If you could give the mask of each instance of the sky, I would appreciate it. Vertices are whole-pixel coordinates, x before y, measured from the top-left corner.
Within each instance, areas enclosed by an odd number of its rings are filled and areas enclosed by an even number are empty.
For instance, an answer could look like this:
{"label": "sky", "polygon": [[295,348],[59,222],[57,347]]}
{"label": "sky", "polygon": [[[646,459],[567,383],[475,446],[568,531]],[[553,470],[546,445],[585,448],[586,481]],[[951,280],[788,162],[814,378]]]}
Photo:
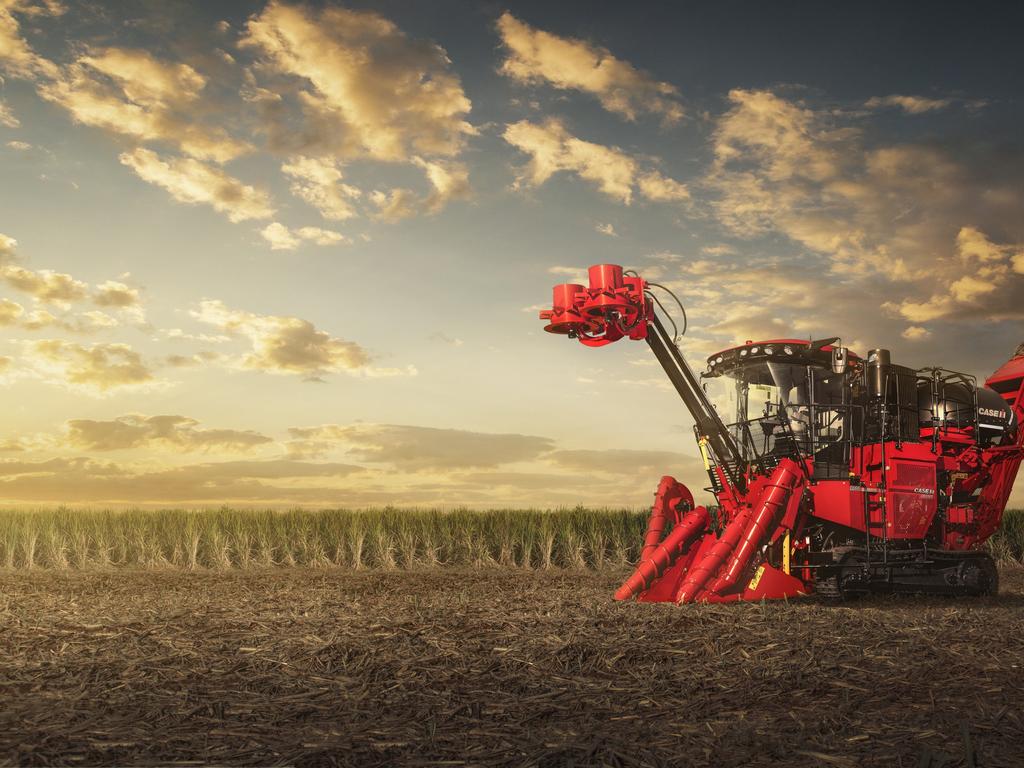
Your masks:
{"label": "sky", "polygon": [[556,282],[579,281],[590,263],[620,263],[676,290],[686,307],[690,325],[680,348],[699,370],[707,354],[748,339],[839,336],[856,352],[886,346],[900,365],[938,365],[986,377],[1024,340],[1024,144],[1020,92],[1022,11],[1012,3],[942,4],[468,2],[83,2],[0,0],[0,383],[6,408],[0,435],[0,504],[19,506],[500,506],[647,505],[663,473],[703,486],[690,419],[644,343],[622,342],[596,350],[544,333],[538,317]]}

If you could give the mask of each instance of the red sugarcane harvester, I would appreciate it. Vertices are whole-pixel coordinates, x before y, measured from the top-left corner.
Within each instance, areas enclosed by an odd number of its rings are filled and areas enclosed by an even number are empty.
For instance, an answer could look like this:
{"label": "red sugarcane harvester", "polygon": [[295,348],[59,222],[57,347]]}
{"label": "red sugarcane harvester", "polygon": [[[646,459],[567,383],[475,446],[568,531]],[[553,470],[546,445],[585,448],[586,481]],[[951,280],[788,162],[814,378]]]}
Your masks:
{"label": "red sugarcane harvester", "polygon": [[553,308],[540,313],[548,332],[566,335],[594,348],[623,339],[646,340],[694,419],[695,435],[717,506],[697,506],[690,490],[672,477],[664,476],[657,490],[638,567],[615,597],[652,602],[724,602],[816,594],[833,599],[849,599],[875,590],[961,595],[993,595],[998,589],[998,569],[982,545],[998,528],[1024,452],[1024,345],[980,387],[972,376],[939,368],[913,369],[892,363],[888,349],[874,349],[863,359],[841,345],[840,339],[751,341],[712,355],[698,379],[653,308],[665,309],[651,289],[668,290],[616,265],[599,264],[589,268],[589,286],[565,284],[554,287]]}

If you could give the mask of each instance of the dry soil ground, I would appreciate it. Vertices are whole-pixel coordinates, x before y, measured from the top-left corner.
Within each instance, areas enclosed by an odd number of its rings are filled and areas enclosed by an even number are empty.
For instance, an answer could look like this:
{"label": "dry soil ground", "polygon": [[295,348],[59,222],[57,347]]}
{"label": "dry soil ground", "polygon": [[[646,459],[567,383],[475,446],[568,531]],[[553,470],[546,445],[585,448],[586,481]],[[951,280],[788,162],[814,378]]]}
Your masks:
{"label": "dry soil ground", "polygon": [[615,604],[608,598],[620,574],[437,570],[414,573],[281,570],[270,572],[9,573],[0,575],[0,765],[74,764],[519,765],[635,765],[1012,766],[1024,764],[1024,581],[1021,570],[1004,572],[1004,593],[997,598],[969,600],[875,598],[840,608],[813,603],[687,607]]}

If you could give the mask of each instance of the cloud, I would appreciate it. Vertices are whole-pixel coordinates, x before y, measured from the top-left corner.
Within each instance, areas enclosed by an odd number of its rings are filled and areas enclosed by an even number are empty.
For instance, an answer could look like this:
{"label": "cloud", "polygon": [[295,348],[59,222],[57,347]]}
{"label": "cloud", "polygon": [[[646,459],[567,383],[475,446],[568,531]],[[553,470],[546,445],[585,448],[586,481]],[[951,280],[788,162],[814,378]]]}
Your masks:
{"label": "cloud", "polygon": [[705,255],[716,256],[735,255],[737,252],[735,248],[729,245],[723,244],[719,244],[717,245],[705,246],[701,248],[701,253]]}
{"label": "cloud", "polygon": [[[138,290],[118,281],[106,281],[98,286],[92,287],[68,274],[47,270],[33,270],[17,264],[16,240],[0,234],[0,281],[29,296],[38,304],[44,304],[64,310],[58,315],[37,306],[29,312],[18,303],[5,298],[0,306],[0,324],[34,331],[50,328],[62,329],[74,333],[91,333],[118,326],[127,321],[137,325],[145,325],[145,317]],[[72,305],[87,300],[106,309],[116,310],[118,317],[99,310],[80,311],[71,309]]]}
{"label": "cloud", "polygon": [[529,163],[518,171],[514,187],[541,185],[558,172],[569,171],[597,185],[601,192],[627,205],[631,203],[635,192],[652,201],[674,201],[689,198],[685,186],[652,170],[643,171],[635,159],[618,149],[582,140],[570,134],[562,122],[552,118],[539,125],[525,120],[506,126],[504,140],[531,157]]}
{"label": "cloud", "polygon": [[15,257],[17,244],[17,240],[0,232],[0,266],[10,263]]}
{"label": "cloud", "polygon": [[606,49],[577,39],[561,37],[530,26],[506,12],[497,21],[498,30],[508,54],[500,68],[501,73],[521,83],[547,83],[559,90],[576,90],[594,95],[605,109],[634,121],[639,113],[646,112],[661,115],[666,123],[676,122],[684,114],[676,88],[667,83],[661,82],[627,62],[617,58]]}
{"label": "cloud", "polygon": [[[840,306],[829,307],[830,314],[863,323],[870,319],[855,311],[853,299],[859,291],[861,304],[869,295],[916,326],[938,318],[962,316],[997,318],[1019,316],[1023,286],[1012,269],[1018,246],[985,244],[975,235],[975,253],[963,233],[1013,230],[1024,196],[1005,169],[1021,162],[1021,158],[983,149],[973,152],[970,166],[960,161],[960,153],[936,143],[872,144],[858,122],[864,117],[827,108],[817,109],[768,91],[733,90],[729,96],[733,107],[719,119],[713,138],[714,161],[702,184],[716,195],[711,210],[733,235],[750,238],[780,233],[804,250],[788,259],[793,266],[809,269],[811,293],[845,294]],[[994,262],[979,256],[979,247],[999,256]],[[781,307],[772,296],[763,299]]]}
{"label": "cloud", "polygon": [[489,433],[404,425],[372,424],[356,424],[347,426],[331,425],[290,429],[291,441],[288,448],[298,455],[315,455],[339,444],[344,445],[349,454],[360,460],[386,464],[397,470],[412,471],[487,468],[534,459],[554,448],[553,441],[547,438],[517,434]]}
{"label": "cloud", "polygon": [[414,157],[413,163],[423,169],[427,179],[433,188],[433,192],[424,199],[423,206],[428,213],[437,213],[453,200],[468,200],[471,196],[467,167],[461,163],[433,161],[428,161],[419,157]]}
{"label": "cloud", "polygon": [[177,146],[183,153],[198,159],[222,163],[235,158],[249,150],[248,144],[229,135],[221,126],[200,124],[198,116],[213,110],[197,107],[197,101],[208,80],[188,64],[160,61],[147,51],[122,48],[104,48],[90,51],[62,69],[59,76],[36,85],[43,98],[66,109],[75,122],[132,138],[138,142],[164,142]]}
{"label": "cloud", "polygon": [[638,180],[641,195],[649,200],[657,202],[678,202],[690,199],[690,193],[686,186],[670,178],[665,177],[656,171],[650,171],[641,175]]}
{"label": "cloud", "polygon": [[303,227],[293,231],[279,222],[274,222],[261,230],[261,235],[270,245],[272,250],[296,250],[304,240],[322,246],[350,242],[345,236],[337,232],[315,227]]}
{"label": "cloud", "polygon": [[140,148],[120,154],[120,162],[129,167],[142,179],[165,189],[177,201],[188,204],[204,203],[225,214],[231,222],[270,218],[274,211],[267,193],[231,177],[218,168],[189,158],[173,158],[165,160],[151,150]]}
{"label": "cloud", "polygon": [[93,300],[98,306],[120,308],[136,307],[141,303],[139,290],[121,282],[108,280],[98,285],[95,290]]}
{"label": "cloud", "polygon": [[893,95],[882,97],[872,97],[864,105],[872,109],[890,107],[896,107],[909,114],[920,114],[947,108],[953,103],[953,99],[936,99],[919,96],[905,95]]}
{"label": "cloud", "polygon": [[956,258],[935,265],[935,277],[940,283],[940,289],[925,301],[905,300],[901,302],[888,302],[885,307],[912,322],[920,323],[945,318],[988,316],[994,318],[1024,318],[1024,244],[1001,245],[994,242],[983,232],[974,227],[966,226],[960,229],[956,237]]}
{"label": "cloud", "polygon": [[558,450],[548,455],[546,459],[558,467],[576,472],[598,472],[617,475],[621,474],[648,473],[653,471],[666,473],[684,471],[690,475],[704,471],[699,459],[689,455],[664,451],[620,449],[597,450],[587,449],[585,450]]}
{"label": "cloud", "polygon": [[609,223],[597,223],[595,226],[595,231],[610,237],[618,237],[618,235],[613,224]]}
{"label": "cloud", "polygon": [[408,189],[402,188],[396,188],[388,191],[376,190],[371,193],[370,200],[379,208],[375,217],[390,224],[416,215],[419,209],[420,200],[415,193]]}
{"label": "cloud", "polygon": [[8,105],[2,100],[0,100],[0,126],[13,129],[21,126],[20,122]]}
{"label": "cloud", "polygon": [[917,341],[929,338],[932,336],[931,331],[921,326],[909,326],[900,334],[903,338],[909,341]]}
{"label": "cloud", "polygon": [[107,451],[131,449],[155,446],[169,448],[182,452],[218,450],[237,452],[243,452],[274,442],[271,438],[254,431],[244,431],[228,429],[199,429],[197,420],[177,415],[146,416],[139,414],[130,414],[111,420],[102,421],[86,419],[76,419],[67,422],[66,442],[73,447],[89,450]]}
{"label": "cloud", "polygon": [[41,460],[0,459],[0,475],[7,498],[21,501],[78,503],[147,504],[188,503],[192,504],[246,502],[262,504],[336,503],[350,496],[344,486],[308,485],[313,481],[334,481],[363,472],[362,467],[332,462],[306,462],[283,459],[213,462],[150,470],[143,470],[113,462],[100,461],[87,457],[59,457]]}
{"label": "cloud", "polygon": [[350,201],[360,198],[361,192],[354,187],[341,183],[343,176],[339,162],[335,159],[295,156],[282,166],[282,172],[293,180],[290,185],[291,193],[308,203],[319,211],[323,217],[332,220],[346,220],[356,215]]}
{"label": "cloud", "polygon": [[214,326],[223,331],[242,335],[252,343],[251,352],[240,361],[244,368],[279,374],[292,374],[314,378],[326,373],[335,372],[359,373],[372,376],[389,373],[388,369],[376,369],[370,365],[371,357],[365,349],[355,342],[340,339],[318,329],[310,322],[296,317],[261,315],[227,308],[221,301],[205,300],[193,314],[200,321]]}
{"label": "cloud", "polygon": [[7,147],[16,151],[28,151],[32,149],[33,145],[23,141],[14,140],[6,142]]}
{"label": "cloud", "polygon": [[45,339],[34,341],[21,341],[24,357],[31,367],[49,380],[56,375],[69,387],[93,393],[106,393],[116,389],[136,387],[152,383],[154,379],[153,373],[143,360],[140,354],[127,344],[115,343],[99,343],[86,346],[60,339]]}
{"label": "cloud", "polygon": [[18,303],[6,298],[0,299],[0,327],[8,327],[16,324],[24,313],[24,308]]}
{"label": "cloud", "polygon": [[305,115],[324,127],[319,143],[343,158],[364,157],[388,161],[406,161],[417,155],[451,156],[461,151],[465,138],[477,131],[465,120],[471,106],[444,50],[433,42],[410,39],[393,23],[376,13],[329,6],[320,10],[273,1],[248,21],[242,44],[263,54],[262,69],[300,79],[305,86],[300,99]]}
{"label": "cloud", "polygon": [[56,77],[57,69],[53,63],[35,53],[21,34],[20,25],[15,14],[23,15],[30,18],[40,16],[57,16],[63,13],[63,7],[58,3],[51,0],[39,3],[34,3],[27,0],[0,0],[0,68],[15,76],[29,79],[37,77]]}
{"label": "cloud", "polygon": [[63,305],[84,299],[88,294],[88,285],[67,274],[46,270],[35,271],[15,265],[6,265],[0,268],[0,277],[13,288],[30,295],[38,301]]}

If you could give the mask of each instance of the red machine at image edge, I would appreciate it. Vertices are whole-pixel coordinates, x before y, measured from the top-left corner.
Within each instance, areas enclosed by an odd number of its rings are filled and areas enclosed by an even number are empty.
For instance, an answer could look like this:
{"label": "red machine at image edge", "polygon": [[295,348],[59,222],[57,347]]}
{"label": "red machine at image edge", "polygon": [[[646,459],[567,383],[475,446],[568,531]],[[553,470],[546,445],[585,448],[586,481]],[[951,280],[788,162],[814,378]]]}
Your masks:
{"label": "red machine at image edge", "polygon": [[546,330],[597,348],[622,339],[646,340],[693,417],[695,436],[717,505],[697,506],[689,488],[667,475],[657,489],[638,566],[614,597],[652,602],[724,602],[816,594],[846,600],[875,590],[964,595],[994,594],[999,588],[995,561],[980,547],[998,528],[1024,452],[1024,345],[980,387],[973,376],[940,368],[912,369],[892,363],[888,349],[874,349],[863,359],[844,347],[839,339],[754,341],[711,355],[698,379],[654,310],[663,307],[651,288],[666,291],[684,309],[672,292],[616,265],[600,264],[589,268],[589,285],[563,284],[554,287],[552,309],[540,312]]}

